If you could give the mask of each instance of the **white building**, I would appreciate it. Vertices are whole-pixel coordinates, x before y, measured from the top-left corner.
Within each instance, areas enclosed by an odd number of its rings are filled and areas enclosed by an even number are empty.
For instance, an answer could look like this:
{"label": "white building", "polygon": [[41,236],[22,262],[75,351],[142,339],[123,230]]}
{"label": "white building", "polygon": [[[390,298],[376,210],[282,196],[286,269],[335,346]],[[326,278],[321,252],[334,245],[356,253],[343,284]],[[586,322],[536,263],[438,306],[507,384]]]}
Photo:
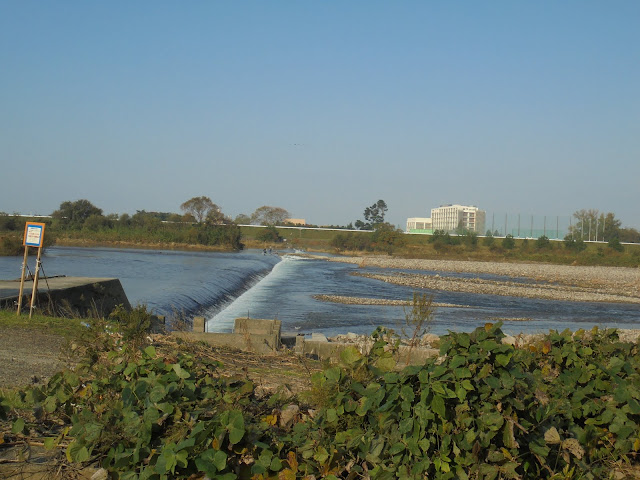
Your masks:
{"label": "white building", "polygon": [[432,224],[432,218],[413,217],[407,219],[406,230],[407,233],[426,233],[430,234],[433,233]]}
{"label": "white building", "polygon": [[431,209],[431,217],[433,229],[436,230],[453,231],[459,228],[482,234],[484,231],[486,212],[474,206],[466,206],[455,204],[457,205],[445,205]]}

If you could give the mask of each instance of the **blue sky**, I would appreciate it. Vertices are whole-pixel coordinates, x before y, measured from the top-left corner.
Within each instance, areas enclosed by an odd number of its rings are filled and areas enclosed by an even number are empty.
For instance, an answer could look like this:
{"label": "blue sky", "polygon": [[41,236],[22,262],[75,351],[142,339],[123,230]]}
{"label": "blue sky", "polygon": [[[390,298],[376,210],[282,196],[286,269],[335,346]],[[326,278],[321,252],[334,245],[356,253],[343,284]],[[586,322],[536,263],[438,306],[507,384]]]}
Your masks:
{"label": "blue sky", "polygon": [[445,203],[473,204],[490,212],[567,216],[584,207],[614,212],[625,226],[640,228],[640,5],[639,1],[400,1],[334,1],[50,2],[1,0],[0,5],[0,211],[49,214],[64,200],[88,199],[107,213],[133,213],[137,210],[179,212],[179,204],[194,196],[207,195],[228,215],[249,214],[262,205],[278,206],[314,224],[345,224],[361,218],[364,208],[383,198],[389,206],[388,221],[403,226],[407,217],[428,215],[430,209]]}

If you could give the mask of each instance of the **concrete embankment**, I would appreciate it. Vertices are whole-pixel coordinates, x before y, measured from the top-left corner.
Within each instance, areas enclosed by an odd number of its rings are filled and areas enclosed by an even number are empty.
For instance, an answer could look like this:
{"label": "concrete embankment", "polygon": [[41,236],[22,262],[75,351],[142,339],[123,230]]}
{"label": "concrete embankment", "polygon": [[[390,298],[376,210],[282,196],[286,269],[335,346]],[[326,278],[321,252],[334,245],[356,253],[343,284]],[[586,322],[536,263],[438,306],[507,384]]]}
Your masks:
{"label": "concrete embankment", "polygon": [[[240,318],[236,319],[233,333],[208,333],[204,331],[206,320],[202,317],[195,317],[192,332],[170,332],[174,336],[188,341],[205,342],[213,346],[226,347],[261,354],[273,354],[287,347],[297,354],[320,360],[326,360],[339,363],[341,352],[354,347],[363,354],[368,354],[376,340],[369,336],[350,333],[329,338],[319,333],[314,333],[310,336],[300,335],[289,337],[281,336],[281,322],[277,320]],[[401,341],[394,355],[398,366],[422,364],[428,358],[439,355],[440,336],[427,333],[409,342],[408,338]],[[514,345],[528,345],[539,341],[543,338],[543,334],[523,334],[516,336],[506,336],[502,342]],[[638,342],[640,330],[619,330],[620,340],[627,342]],[[395,344],[395,337],[389,337],[389,344]]]}
{"label": "concrete embankment", "polygon": [[[119,279],[113,278],[67,277],[41,277],[39,280],[36,301],[36,305],[40,313],[72,315],[83,317],[94,315],[107,316],[117,305],[122,305],[128,309],[132,308]],[[13,308],[17,305],[20,289],[20,280],[1,280],[0,285],[0,308]],[[33,287],[33,280],[28,280],[24,283],[22,307],[23,311],[29,311]]]}

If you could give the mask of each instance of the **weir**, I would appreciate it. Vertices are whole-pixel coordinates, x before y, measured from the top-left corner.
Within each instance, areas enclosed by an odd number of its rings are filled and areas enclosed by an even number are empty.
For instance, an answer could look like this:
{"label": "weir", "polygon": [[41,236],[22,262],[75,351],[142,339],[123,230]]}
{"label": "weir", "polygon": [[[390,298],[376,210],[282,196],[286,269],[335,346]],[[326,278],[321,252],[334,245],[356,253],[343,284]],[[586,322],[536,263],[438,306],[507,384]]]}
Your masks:
{"label": "weir", "polygon": [[[40,277],[39,280],[36,304],[40,312],[58,313],[62,312],[85,317],[94,314],[101,316],[106,316],[120,304],[130,310],[131,305],[118,278],[66,277],[61,277]],[[20,285],[20,279],[16,280],[0,280],[0,308],[10,309],[15,307],[18,301]],[[28,312],[33,288],[33,280],[25,280],[23,294],[23,310]]]}

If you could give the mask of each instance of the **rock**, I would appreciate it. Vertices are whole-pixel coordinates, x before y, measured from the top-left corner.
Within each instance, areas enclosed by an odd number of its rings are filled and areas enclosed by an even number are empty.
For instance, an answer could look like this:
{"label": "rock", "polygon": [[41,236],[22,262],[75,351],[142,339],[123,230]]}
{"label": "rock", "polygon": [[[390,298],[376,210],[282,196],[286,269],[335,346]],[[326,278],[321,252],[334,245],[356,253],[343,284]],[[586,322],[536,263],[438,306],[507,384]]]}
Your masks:
{"label": "rock", "polygon": [[91,477],[90,476],[91,480],[106,480],[108,479],[108,475],[107,471],[103,468],[99,468]]}
{"label": "rock", "polygon": [[298,405],[291,404],[281,410],[280,415],[280,426],[283,428],[291,427],[294,423],[296,418],[300,412]]}
{"label": "rock", "polygon": [[421,345],[428,346],[430,346],[439,342],[439,336],[434,334],[428,333],[424,335],[423,335],[421,339]]}
{"label": "rock", "polygon": [[507,335],[502,339],[502,343],[514,346],[516,345],[517,341],[515,337],[510,335]]}

